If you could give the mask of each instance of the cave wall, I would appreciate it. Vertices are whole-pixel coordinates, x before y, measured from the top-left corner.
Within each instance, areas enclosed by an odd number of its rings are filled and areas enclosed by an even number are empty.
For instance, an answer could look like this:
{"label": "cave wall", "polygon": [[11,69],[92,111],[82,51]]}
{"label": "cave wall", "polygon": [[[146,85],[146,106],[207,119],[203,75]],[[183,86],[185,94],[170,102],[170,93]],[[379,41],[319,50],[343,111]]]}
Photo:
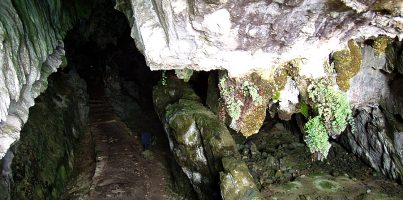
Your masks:
{"label": "cave wall", "polygon": [[403,181],[403,90],[403,43],[398,41],[387,39],[383,49],[377,49],[375,45],[364,45],[362,49],[362,65],[360,70],[350,81],[351,88],[348,91],[350,102],[355,110],[355,118],[356,130],[354,133],[350,130],[342,137],[342,142],[363,160],[375,169],[381,172],[391,178],[399,181]]}
{"label": "cave wall", "polygon": [[34,99],[47,88],[47,77],[57,69],[62,63],[64,59],[63,40],[68,30],[72,28],[78,18],[86,15],[90,4],[89,1],[83,3],[78,1],[53,0],[45,1],[6,0],[0,2],[0,159],[4,156],[11,144],[15,141],[19,139],[21,128],[28,118],[29,108],[34,105]]}
{"label": "cave wall", "polygon": [[59,199],[64,189],[65,184],[73,168],[76,144],[80,137],[87,129],[88,113],[89,113],[87,89],[86,84],[76,73],[70,73],[59,72],[51,75],[48,79],[48,89],[35,100],[35,106],[31,107],[28,121],[24,126],[21,132],[21,137],[19,141],[14,143],[1,162],[2,170],[2,175],[0,179],[0,199]]}

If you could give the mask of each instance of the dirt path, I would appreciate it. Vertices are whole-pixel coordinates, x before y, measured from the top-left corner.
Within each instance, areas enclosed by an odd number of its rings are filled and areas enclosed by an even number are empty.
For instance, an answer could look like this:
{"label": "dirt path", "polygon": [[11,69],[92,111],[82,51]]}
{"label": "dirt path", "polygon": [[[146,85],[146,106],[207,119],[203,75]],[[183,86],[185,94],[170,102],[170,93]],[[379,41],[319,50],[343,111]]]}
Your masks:
{"label": "dirt path", "polygon": [[[88,152],[91,148],[95,147],[95,173],[93,169],[92,182],[86,195],[70,195],[70,199],[88,199],[92,200],[115,199],[138,199],[153,200],[168,199],[167,188],[169,180],[169,171],[164,163],[159,160],[160,153],[157,152],[156,158],[147,160],[142,154],[143,150],[137,134],[132,133],[130,129],[117,116],[114,112],[112,107],[105,97],[102,98],[94,99],[90,100],[90,129],[94,144],[95,145],[87,147]],[[67,187],[71,192],[75,188],[82,187],[81,183],[77,182],[72,184],[76,186]],[[88,174],[88,170],[78,169],[83,171]],[[78,159],[85,155],[77,155]],[[81,176],[88,177],[88,175],[78,175]],[[73,192],[77,193],[77,189]]]}

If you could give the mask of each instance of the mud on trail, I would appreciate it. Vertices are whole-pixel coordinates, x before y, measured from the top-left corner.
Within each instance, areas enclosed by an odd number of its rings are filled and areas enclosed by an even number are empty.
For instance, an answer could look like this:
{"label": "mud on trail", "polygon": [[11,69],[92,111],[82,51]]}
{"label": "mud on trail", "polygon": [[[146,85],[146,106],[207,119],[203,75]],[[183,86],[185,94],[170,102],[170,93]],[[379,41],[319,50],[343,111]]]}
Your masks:
{"label": "mud on trail", "polygon": [[[61,197],[64,199],[91,199],[95,200],[110,199],[144,199],[149,200],[170,199],[169,185],[171,184],[170,169],[168,168],[166,151],[170,151],[162,141],[157,142],[148,152],[148,156],[144,156],[143,149],[138,133],[133,133],[128,127],[115,113],[110,103],[105,96],[90,100],[90,116],[89,133],[85,134],[81,140],[80,148],[76,157],[76,162],[74,168],[73,176],[68,184],[66,193]],[[142,119],[138,119],[138,123],[142,123]],[[164,133],[158,133],[163,136]]]}

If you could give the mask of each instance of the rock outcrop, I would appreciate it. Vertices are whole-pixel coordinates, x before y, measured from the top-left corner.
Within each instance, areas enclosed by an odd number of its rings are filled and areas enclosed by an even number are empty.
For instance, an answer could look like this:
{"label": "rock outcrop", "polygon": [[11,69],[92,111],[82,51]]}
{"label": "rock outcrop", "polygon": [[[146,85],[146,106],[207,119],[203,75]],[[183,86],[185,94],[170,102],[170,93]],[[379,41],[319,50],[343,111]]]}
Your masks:
{"label": "rock outcrop", "polygon": [[257,70],[267,70],[275,68],[294,59],[304,58],[301,74],[313,77],[324,76],[323,64],[331,52],[346,48],[348,39],[363,39],[382,34],[386,36],[403,38],[402,13],[403,2],[395,0],[375,1],[353,0],[336,1],[332,0],[286,0],[264,1],[223,0],[217,1],[208,0],[198,1],[172,0],[165,1],[127,0],[119,0],[116,4],[116,8],[126,14],[132,27],[131,34],[135,41],[138,48],[145,56],[149,67],[154,70],[169,69],[184,69],[203,70],[224,69],[229,72],[230,77],[243,76]]}
{"label": "rock outcrop", "polygon": [[[169,141],[170,148],[176,160],[192,184],[194,189],[198,195],[199,199],[215,199],[219,197],[218,188],[218,183],[221,177],[226,191],[221,193],[224,199],[233,199],[233,195],[234,187],[242,191],[236,199],[242,199],[245,192],[252,188],[259,194],[259,193],[244,162],[234,158],[239,157],[237,152],[235,142],[224,123],[219,120],[217,116],[202,104],[200,99],[186,83],[173,77],[166,78],[163,83],[154,87],[153,94],[155,108],[162,122]],[[234,166],[241,166],[242,170],[242,174],[237,175],[233,173],[238,169]],[[220,176],[219,172],[224,171],[229,174]],[[236,176],[236,183],[230,180],[232,176]],[[242,182],[243,178],[248,181],[248,185]]]}
{"label": "rock outcrop", "polygon": [[72,171],[75,154],[74,150],[78,140],[86,129],[87,125],[89,108],[87,103],[88,99],[86,84],[78,75],[73,73],[65,74],[60,72],[49,77],[49,86],[45,93],[39,96],[35,101],[35,105],[30,110],[30,117],[21,132],[21,139],[13,145],[7,153],[5,158],[13,157],[13,159],[2,159],[2,176],[0,180],[0,199],[58,199],[63,191],[68,177]]}
{"label": "rock outcrop", "polygon": [[403,65],[402,43],[391,39],[382,37],[374,40],[372,45],[365,45],[362,51],[363,53],[362,67],[358,74],[351,79],[350,83],[351,87],[348,91],[351,103],[356,110],[356,115],[355,119],[356,129],[354,133],[348,132],[344,140],[354,153],[364,160],[375,169],[381,172],[391,178],[403,181],[403,151],[402,147],[403,141],[403,90],[402,86],[403,82],[403,74],[401,69]]}
{"label": "rock outcrop", "polygon": [[79,6],[76,0],[72,2],[60,0],[56,1],[42,1],[6,0],[0,2],[0,159],[4,156],[10,145],[20,137],[20,133],[21,128],[28,118],[29,107],[34,106],[34,99],[42,92],[46,89],[48,76],[55,71],[62,63],[64,53],[62,41],[67,32],[74,24],[78,16],[82,15],[86,8],[83,4]]}

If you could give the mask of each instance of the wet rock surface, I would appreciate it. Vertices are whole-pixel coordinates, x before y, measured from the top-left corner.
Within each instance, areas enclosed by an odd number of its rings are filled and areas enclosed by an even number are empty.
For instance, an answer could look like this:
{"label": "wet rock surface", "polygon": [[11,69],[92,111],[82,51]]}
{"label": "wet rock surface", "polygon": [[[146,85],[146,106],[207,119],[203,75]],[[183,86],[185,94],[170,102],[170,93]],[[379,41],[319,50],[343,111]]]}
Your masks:
{"label": "wet rock surface", "polygon": [[[34,105],[34,99],[47,88],[47,79],[50,74],[56,72],[58,67],[62,64],[64,53],[62,41],[68,30],[74,25],[76,18],[84,16],[77,12],[78,1],[72,1],[70,4],[63,1],[29,1],[15,1],[7,0],[0,2],[0,113],[0,158],[2,158],[11,144],[15,141],[19,139],[22,126],[27,121],[29,113],[29,108]],[[80,10],[85,11],[86,7],[82,3]]]}
{"label": "wet rock surface", "polygon": [[260,192],[258,191],[252,176],[250,175],[249,170],[247,166],[244,162],[237,159],[233,157],[227,157],[222,160],[223,164],[224,172],[220,172],[220,178],[221,182],[220,185],[221,191],[221,195],[224,200],[250,200],[248,199],[254,200],[258,200],[262,199]]}
{"label": "wet rock surface", "polygon": [[[233,166],[245,166],[244,162],[235,158],[239,157],[236,151],[235,141],[230,134],[224,123],[219,120],[217,116],[200,103],[200,99],[187,84],[182,81],[170,76],[166,80],[165,85],[161,83],[154,87],[153,94],[155,108],[163,124],[175,159],[189,179],[199,199],[214,199],[219,198],[218,189],[218,183],[221,178],[222,186],[221,196],[225,199],[242,199],[251,188],[257,190],[252,180],[247,169],[243,167],[243,173],[237,176],[237,181],[232,181],[231,174],[236,170]],[[249,178],[249,184],[243,184],[242,178]],[[218,174],[225,169],[226,176]],[[237,190],[241,190],[236,196],[232,194]],[[228,162],[222,159],[227,158]]]}
{"label": "wet rock surface", "polygon": [[269,123],[256,135],[246,139],[237,139],[239,153],[247,164],[253,177],[265,199],[377,199],[399,199],[403,198],[402,186],[386,178],[360,161],[360,159],[337,144],[333,142],[328,158],[323,162],[313,162],[308,149],[305,144],[301,143],[299,138],[279,123]]}
{"label": "wet rock surface", "polygon": [[[6,186],[5,190],[0,191],[1,199],[58,199],[64,190],[66,182],[73,169],[73,165],[77,152],[75,151],[77,142],[85,131],[88,119],[87,90],[85,82],[74,73],[68,74],[62,72],[58,72],[49,78],[49,86],[46,92],[37,98],[35,105],[30,111],[30,117],[23,129],[20,141],[13,145],[13,149],[14,159],[6,161],[10,171],[3,167],[2,186]],[[6,164],[3,159],[3,166]]]}

